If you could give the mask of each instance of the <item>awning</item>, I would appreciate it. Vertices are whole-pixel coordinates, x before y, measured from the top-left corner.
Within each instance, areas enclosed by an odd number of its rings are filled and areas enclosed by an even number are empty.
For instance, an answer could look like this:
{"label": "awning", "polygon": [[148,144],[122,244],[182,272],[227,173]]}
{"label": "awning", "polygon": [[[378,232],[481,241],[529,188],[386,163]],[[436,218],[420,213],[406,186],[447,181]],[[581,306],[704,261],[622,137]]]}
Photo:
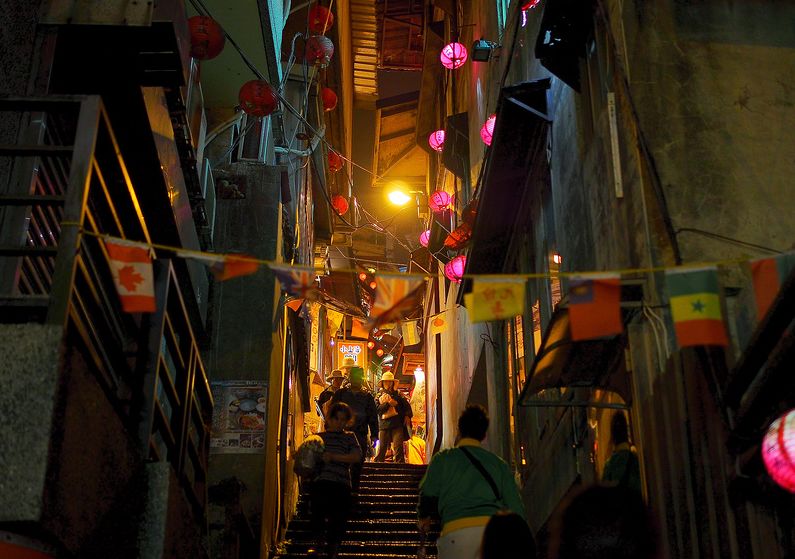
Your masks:
{"label": "awning", "polygon": [[[529,407],[565,406],[570,407],[600,407],[623,408],[631,404],[632,394],[629,376],[626,368],[625,355],[627,340],[625,335],[620,335],[592,340],[574,341],[571,338],[568,308],[559,307],[553,314],[539,350],[528,372],[527,381],[519,397],[519,405]],[[553,401],[537,398],[539,392],[551,388],[583,388],[607,390],[618,394],[624,401],[626,405],[586,401]]]}
{"label": "awning", "polygon": [[[533,173],[543,167],[540,162],[546,155],[548,119],[546,115],[546,93],[549,86],[549,79],[502,88],[497,107],[497,117],[491,145],[488,152],[481,182],[478,188],[478,210],[473,229],[472,244],[467,257],[466,274],[483,274],[503,272],[508,246],[516,231],[515,224],[525,196],[534,186]],[[469,290],[465,286],[461,293]]]}
{"label": "awning", "polygon": [[734,368],[730,371],[725,389],[725,403],[733,410],[734,424],[728,443],[729,449],[736,454],[742,454],[761,440],[760,435],[779,414],[795,405],[795,392],[792,381],[792,373],[795,362],[795,269],[783,284],[770,310],[757,327],[748,345]]}

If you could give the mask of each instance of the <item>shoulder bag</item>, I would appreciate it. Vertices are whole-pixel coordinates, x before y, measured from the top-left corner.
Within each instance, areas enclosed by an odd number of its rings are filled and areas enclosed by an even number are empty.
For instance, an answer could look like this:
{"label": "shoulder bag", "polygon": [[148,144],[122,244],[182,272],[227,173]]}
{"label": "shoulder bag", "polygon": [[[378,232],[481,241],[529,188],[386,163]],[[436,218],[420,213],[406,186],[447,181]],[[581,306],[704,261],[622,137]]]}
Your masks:
{"label": "shoulder bag", "polygon": [[499,509],[503,510],[506,509],[500,492],[496,483],[492,477],[482,464],[481,462],[477,460],[473,454],[469,450],[462,446],[463,447],[458,447],[465,455],[488,483],[494,493]]}

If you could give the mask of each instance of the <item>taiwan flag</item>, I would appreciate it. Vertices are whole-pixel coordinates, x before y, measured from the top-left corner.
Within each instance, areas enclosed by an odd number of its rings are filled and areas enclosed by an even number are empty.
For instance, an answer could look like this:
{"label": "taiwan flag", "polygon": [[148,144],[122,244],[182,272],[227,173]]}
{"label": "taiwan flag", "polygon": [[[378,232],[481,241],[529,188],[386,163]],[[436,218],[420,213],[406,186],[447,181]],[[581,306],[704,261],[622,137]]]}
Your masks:
{"label": "taiwan flag", "polygon": [[621,293],[620,274],[595,274],[586,276],[579,276],[571,279],[569,287],[569,315],[572,341],[576,341],[609,336],[619,334],[623,331],[623,322],[620,309]]}
{"label": "taiwan flag", "polygon": [[786,253],[775,257],[755,260],[751,262],[752,277],[757,310],[757,319],[762,320],[771,306],[787,277],[795,266],[795,253]]}
{"label": "taiwan flag", "polygon": [[722,314],[717,268],[696,269],[680,270],[675,269],[666,271],[666,281],[671,311],[678,343],[680,347],[703,345],[729,345]]}
{"label": "taiwan flag", "polygon": [[152,263],[149,246],[143,244],[130,242],[119,239],[105,239],[104,243],[108,254],[110,267],[115,285],[124,311],[130,313],[151,313],[156,311]]}

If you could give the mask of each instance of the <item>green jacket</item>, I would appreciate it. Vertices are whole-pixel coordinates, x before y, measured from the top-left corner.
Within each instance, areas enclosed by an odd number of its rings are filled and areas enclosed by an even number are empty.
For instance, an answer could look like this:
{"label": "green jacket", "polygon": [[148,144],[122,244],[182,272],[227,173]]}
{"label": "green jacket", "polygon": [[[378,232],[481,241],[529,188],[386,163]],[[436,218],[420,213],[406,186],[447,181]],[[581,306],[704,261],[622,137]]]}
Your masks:
{"label": "green jacket", "polygon": [[498,502],[490,485],[479,471],[459,448],[448,449],[440,452],[433,458],[423,479],[420,484],[420,499],[418,507],[418,517],[423,518],[436,513],[440,515],[443,526],[453,521],[465,518],[490,516],[497,512],[506,508],[526,518],[523,503],[511,469],[504,461],[494,454],[482,448],[476,440],[464,438],[457,445],[466,447],[492,477],[501,495],[502,503]]}

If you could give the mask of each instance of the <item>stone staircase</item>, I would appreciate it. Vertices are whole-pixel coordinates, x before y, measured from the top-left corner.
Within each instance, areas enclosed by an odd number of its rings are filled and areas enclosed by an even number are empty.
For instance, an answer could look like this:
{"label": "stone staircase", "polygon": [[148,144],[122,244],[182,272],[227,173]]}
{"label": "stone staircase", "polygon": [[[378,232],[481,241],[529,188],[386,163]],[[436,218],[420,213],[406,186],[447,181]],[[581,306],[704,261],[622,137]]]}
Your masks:
{"label": "stone staircase", "polygon": [[[416,510],[419,482],[426,471],[426,466],[385,463],[366,463],[363,470],[358,498],[355,502],[347,526],[347,530],[339,551],[339,559],[414,559],[418,557],[418,551],[421,541],[416,525]],[[278,557],[282,559],[295,559],[316,557],[311,551],[314,546],[313,536],[310,530],[307,496],[303,494],[299,500],[297,513],[289,523],[286,538],[286,553]],[[436,559],[435,541],[438,536],[438,525],[429,536],[429,541],[426,547],[428,559]]]}

